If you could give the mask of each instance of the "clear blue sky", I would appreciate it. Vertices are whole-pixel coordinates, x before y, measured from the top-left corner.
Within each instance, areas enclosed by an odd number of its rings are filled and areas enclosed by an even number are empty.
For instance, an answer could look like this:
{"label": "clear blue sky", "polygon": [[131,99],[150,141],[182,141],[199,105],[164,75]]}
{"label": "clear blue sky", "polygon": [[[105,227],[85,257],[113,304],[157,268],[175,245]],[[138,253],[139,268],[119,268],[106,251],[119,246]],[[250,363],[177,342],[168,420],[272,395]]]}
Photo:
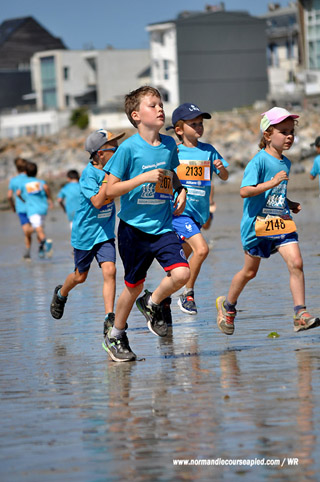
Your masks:
{"label": "clear blue sky", "polygon": [[[95,0],[7,0],[3,3],[0,13],[0,23],[8,19],[26,16],[32,16],[53,35],[61,38],[68,49],[81,49],[91,47],[98,49],[102,49],[109,45],[119,49],[128,48],[149,48],[149,36],[145,29],[148,24],[175,19],[182,10],[203,10],[207,4],[217,5],[219,1],[201,0]],[[246,10],[252,15],[258,15],[266,13],[269,0],[224,0],[226,10]],[[288,1],[278,0],[281,6],[288,6]]]}

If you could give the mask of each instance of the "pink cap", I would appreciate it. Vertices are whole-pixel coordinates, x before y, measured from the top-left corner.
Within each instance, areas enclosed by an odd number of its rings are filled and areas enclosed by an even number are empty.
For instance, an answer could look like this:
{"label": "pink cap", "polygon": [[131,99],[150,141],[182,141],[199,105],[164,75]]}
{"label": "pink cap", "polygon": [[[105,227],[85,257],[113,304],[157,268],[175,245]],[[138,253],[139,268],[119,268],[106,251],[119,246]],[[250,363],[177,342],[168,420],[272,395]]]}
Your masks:
{"label": "pink cap", "polygon": [[266,130],[270,125],[274,125],[279,123],[286,119],[286,118],[290,117],[294,119],[299,118],[299,115],[292,114],[285,109],[280,107],[274,107],[260,115],[262,115],[263,116],[260,124],[260,128],[262,132]]}

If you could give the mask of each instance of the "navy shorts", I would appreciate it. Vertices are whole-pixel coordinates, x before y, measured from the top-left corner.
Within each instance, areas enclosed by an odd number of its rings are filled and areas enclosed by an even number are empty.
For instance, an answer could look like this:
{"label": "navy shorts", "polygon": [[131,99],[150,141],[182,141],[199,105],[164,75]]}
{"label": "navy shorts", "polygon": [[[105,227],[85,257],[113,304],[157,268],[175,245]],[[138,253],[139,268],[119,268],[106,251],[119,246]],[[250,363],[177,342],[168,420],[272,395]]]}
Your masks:
{"label": "navy shorts", "polygon": [[74,247],[74,257],[75,269],[78,269],[79,273],[83,273],[88,271],[93,260],[95,257],[100,266],[102,262],[111,262],[116,263],[116,257],[115,242],[114,238],[107,241],[94,245],[91,250],[81,250]]}
{"label": "navy shorts", "polygon": [[134,287],[144,282],[148,271],[155,258],[167,273],[176,267],[189,267],[189,265],[177,236],[173,231],[158,235],[154,235],[146,233],[125,223],[124,221],[120,220],[118,230],[118,245],[119,253],[123,263],[125,274],[125,284],[130,287]]}
{"label": "navy shorts", "polygon": [[22,225],[26,224],[30,223],[30,221],[26,213],[17,213],[20,221],[21,226],[24,226]]}
{"label": "navy shorts", "polygon": [[298,243],[298,234],[296,232],[284,235],[284,237],[279,239],[266,238],[262,238],[257,245],[245,251],[245,252],[254,257],[265,258],[269,258],[273,254],[277,252],[279,247],[285,244]]}
{"label": "navy shorts", "polygon": [[172,224],[175,231],[179,237],[181,243],[195,235],[201,233],[201,225],[188,216],[182,216],[173,216]]}

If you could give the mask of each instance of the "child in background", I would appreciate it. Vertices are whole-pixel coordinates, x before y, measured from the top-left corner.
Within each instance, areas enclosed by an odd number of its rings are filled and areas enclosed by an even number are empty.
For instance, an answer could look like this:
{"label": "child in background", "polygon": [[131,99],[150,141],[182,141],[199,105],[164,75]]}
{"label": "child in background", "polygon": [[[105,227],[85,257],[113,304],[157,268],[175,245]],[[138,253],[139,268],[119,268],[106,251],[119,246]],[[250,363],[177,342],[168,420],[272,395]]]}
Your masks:
{"label": "child in background", "polygon": [[[118,215],[120,219],[118,231],[118,246],[125,273],[125,286],[117,301],[114,326],[108,330],[103,346],[114,361],[123,362],[135,360],[136,356],[131,350],[126,333],[127,321],[135,300],[139,310],[145,316],[149,330],[154,334],[160,336],[167,336],[167,324],[164,319],[161,302],[184,285],[189,277],[189,266],[176,235],[172,230],[172,186],[177,195],[174,206],[177,214],[181,214],[185,206],[186,192],[173,170],[179,165],[176,144],[172,138],[158,133],[164,124],[165,116],[160,92],[152,87],[144,86],[127,95],[125,101],[125,111],[130,121],[139,132],[123,142],[105,170],[110,173],[107,186],[107,194],[112,197],[121,196],[121,207]],[[148,270],[154,259],[158,261],[166,273],[159,286],[151,293],[146,290],[145,294],[137,299],[142,290]]]}
{"label": "child in background", "polygon": [[182,185],[188,189],[188,196],[185,210],[181,216],[174,215],[172,225],[179,238],[187,258],[192,254],[189,262],[191,275],[182,293],[179,297],[178,304],[182,312],[192,315],[197,315],[197,308],[194,298],[194,287],[202,265],[208,254],[209,250],[207,243],[201,232],[202,226],[206,224],[210,218],[210,211],[211,187],[213,173],[217,174],[225,182],[228,178],[227,163],[213,146],[199,141],[204,132],[203,119],[211,119],[211,114],[203,112],[195,104],[185,103],[175,109],[172,115],[172,126],[180,142],[178,146],[178,155],[180,163],[176,170]]}
{"label": "child in background", "polygon": [[27,161],[25,159],[18,157],[14,161],[18,175],[10,179],[8,189],[7,197],[12,211],[17,213],[24,235],[25,248],[24,259],[30,259],[30,255],[32,235],[33,229],[26,213],[26,205],[25,200],[23,200],[17,195],[17,191],[20,190],[25,183],[28,178],[27,176],[26,169]]}
{"label": "child in background", "polygon": [[69,170],[67,173],[67,182],[60,190],[57,196],[57,200],[64,211],[67,215],[70,225],[70,229],[72,229],[72,224],[74,216],[76,211],[80,205],[80,193],[79,178],[79,174],[77,170]]}
{"label": "child in background", "polygon": [[227,335],[233,335],[237,300],[248,282],[256,276],[262,258],[269,258],[271,254],[278,252],[287,264],[290,278],[290,285],[294,306],[294,331],[306,330],[318,326],[320,319],[312,316],[306,309],[305,302],[305,287],[303,265],[295,224],[291,218],[290,211],[297,213],[302,209],[299,203],[290,201],[287,197],[287,187],[291,163],[288,158],[283,155],[283,151],[289,150],[294,141],[294,134],[295,120],[300,116],[292,114],[285,109],[274,107],[263,114],[260,126],[263,134],[259,146],[261,150],[248,164],[245,170],[240,192],[241,197],[244,198],[243,215],[241,226],[241,236],[244,252],[244,266],[232,279],[227,298],[223,296],[218,297],[216,301],[217,311],[217,323],[220,330]]}
{"label": "child in background", "polygon": [[80,188],[80,198],[79,207],[75,214],[71,236],[71,243],[74,249],[74,258],[75,268],[73,272],[68,275],[63,285],[59,285],[55,287],[50,309],[51,315],[56,319],[60,319],[63,315],[69,292],[78,285],[86,281],[91,264],[95,257],[101,269],[103,278],[103,294],[105,313],[104,334],[114,321],[114,303],[116,287],[115,283],[116,269],[115,232],[115,202],[107,196],[106,189],[108,177],[103,168],[117,149],[119,140],[126,134],[124,132],[116,135],[102,129],[90,134],[85,143],[85,149],[89,152],[91,160],[83,171],[79,182]]}
{"label": "child in background", "polygon": [[45,181],[37,178],[37,166],[34,162],[28,161],[26,167],[26,171],[28,178],[22,187],[17,192],[17,194],[22,200],[25,199],[26,205],[26,210],[31,226],[36,232],[39,244],[38,253],[40,258],[48,257],[52,257],[52,239],[46,239],[45,228],[45,219],[49,206],[52,210],[53,204],[49,187]]}
{"label": "child in background", "polygon": [[319,176],[319,186],[320,184],[320,136],[318,136],[315,140],[315,142],[311,144],[311,146],[315,146],[317,154],[317,155],[314,160],[313,166],[310,173],[310,179],[313,180],[315,179],[318,174]]}

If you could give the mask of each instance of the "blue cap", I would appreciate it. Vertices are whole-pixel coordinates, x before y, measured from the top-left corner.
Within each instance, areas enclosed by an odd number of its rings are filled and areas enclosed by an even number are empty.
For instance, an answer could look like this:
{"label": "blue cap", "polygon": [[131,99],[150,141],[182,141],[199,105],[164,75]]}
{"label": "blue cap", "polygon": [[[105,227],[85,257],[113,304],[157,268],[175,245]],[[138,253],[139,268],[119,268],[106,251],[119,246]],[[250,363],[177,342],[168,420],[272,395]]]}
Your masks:
{"label": "blue cap", "polygon": [[182,104],[173,111],[172,118],[172,126],[167,127],[167,130],[174,128],[175,124],[180,120],[190,120],[195,118],[199,116],[203,116],[203,118],[207,119],[211,119],[211,115],[210,114],[206,112],[202,112],[198,106],[194,104],[189,103],[186,103]]}

